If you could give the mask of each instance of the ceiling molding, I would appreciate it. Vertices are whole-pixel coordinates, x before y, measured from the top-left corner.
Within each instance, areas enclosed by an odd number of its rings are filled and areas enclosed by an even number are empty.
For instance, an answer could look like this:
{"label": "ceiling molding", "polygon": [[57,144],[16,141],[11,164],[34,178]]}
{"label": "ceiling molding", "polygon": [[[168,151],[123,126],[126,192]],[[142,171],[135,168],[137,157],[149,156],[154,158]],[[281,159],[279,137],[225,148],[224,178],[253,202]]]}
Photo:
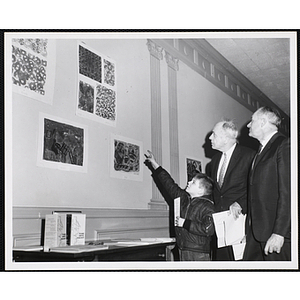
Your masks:
{"label": "ceiling molding", "polygon": [[289,135],[290,129],[290,118],[273,102],[260,90],[239,71],[216,50],[204,39],[153,39],[152,41],[193,69],[238,102],[253,112],[263,106],[272,106],[279,110],[283,118],[281,125],[279,130],[286,135]]}

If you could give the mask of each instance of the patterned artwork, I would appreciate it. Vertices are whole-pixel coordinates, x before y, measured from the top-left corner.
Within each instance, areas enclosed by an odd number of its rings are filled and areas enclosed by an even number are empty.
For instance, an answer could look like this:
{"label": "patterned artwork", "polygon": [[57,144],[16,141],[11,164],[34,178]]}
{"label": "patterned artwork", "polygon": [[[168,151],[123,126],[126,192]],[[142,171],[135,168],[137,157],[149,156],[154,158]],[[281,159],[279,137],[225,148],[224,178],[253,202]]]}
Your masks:
{"label": "patterned artwork", "polygon": [[82,166],[83,164],[84,142],[84,129],[76,127],[63,123],[58,122],[44,118],[44,138],[43,159],[49,161],[75,165]]}
{"label": "patterned artwork", "polygon": [[201,161],[189,158],[186,158],[187,176],[188,181],[189,181],[193,178],[196,173],[201,173],[202,171]]}
{"label": "patterned artwork", "polygon": [[115,120],[116,110],[115,112],[116,104],[116,95],[115,91],[112,90],[100,85],[98,85],[96,89],[97,89],[96,102],[96,115],[109,120]]}
{"label": "patterned artwork", "polygon": [[18,39],[13,39],[13,42],[17,43],[22,46],[38,54],[40,54],[45,57],[47,57],[47,53],[48,39],[25,39],[22,38]]}
{"label": "patterned artwork", "polygon": [[116,126],[117,110],[116,72],[116,65],[114,61],[92,49],[84,43],[78,41],[78,93],[76,113],[78,116],[83,117],[112,126]]}
{"label": "patterned artwork", "polygon": [[114,64],[109,61],[105,59],[104,60],[104,83],[109,84],[107,85],[114,86],[115,84],[115,69]]}
{"label": "patterned artwork", "polygon": [[110,169],[111,177],[116,177],[114,178],[142,181],[143,177],[143,171],[142,158],[141,156],[143,152],[142,143],[128,138],[115,135],[111,135],[111,160]]}
{"label": "patterned artwork", "polygon": [[86,111],[90,113],[93,113],[94,111],[94,88],[90,85],[81,81],[79,83],[79,97],[78,108],[84,111]]}
{"label": "patterned artwork", "polygon": [[39,94],[44,95],[45,91],[44,87],[46,80],[46,73],[47,61],[36,56],[24,50],[12,45],[12,76],[13,84],[21,86]]}
{"label": "patterned artwork", "polygon": [[55,40],[50,39],[32,38],[13,38],[11,41],[12,58],[11,65],[12,87],[14,92],[17,92],[33,99],[41,101],[45,103],[52,104],[54,90],[56,50]]}
{"label": "patterned artwork", "polygon": [[102,68],[101,70],[102,64],[101,57],[96,54],[93,52],[81,46],[79,46],[79,73],[100,83],[101,83],[102,75]]}

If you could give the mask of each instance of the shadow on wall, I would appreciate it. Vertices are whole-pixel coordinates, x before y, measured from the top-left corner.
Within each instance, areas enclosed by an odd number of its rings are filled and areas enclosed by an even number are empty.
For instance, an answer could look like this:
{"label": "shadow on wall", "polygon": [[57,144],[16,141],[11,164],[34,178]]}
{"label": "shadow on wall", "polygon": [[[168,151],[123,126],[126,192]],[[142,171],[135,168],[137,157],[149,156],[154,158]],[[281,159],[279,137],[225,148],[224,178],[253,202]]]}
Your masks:
{"label": "shadow on wall", "polygon": [[238,136],[238,140],[239,144],[247,147],[252,149],[256,151],[258,150],[259,144],[258,140],[253,138],[249,136],[249,129],[247,128],[247,124],[251,121],[246,122],[241,128],[239,138]]}
{"label": "shadow on wall", "polygon": [[[205,138],[205,142],[202,146],[203,150],[204,148],[204,153],[205,157],[210,159],[216,154],[220,151],[216,150],[214,150],[211,145],[211,142],[209,138],[211,136],[212,132],[211,130],[210,132],[208,132]],[[211,177],[211,162],[210,162],[206,164],[205,169],[205,174]]]}
{"label": "shadow on wall", "polygon": [[[258,140],[255,139],[249,136],[249,129],[247,128],[247,124],[251,121],[250,120],[244,124],[241,128],[240,133],[238,139],[239,144],[245,146],[254,150],[257,151],[259,144]],[[220,151],[212,149],[211,142],[209,138],[213,131],[209,131],[211,132],[208,132],[205,138],[205,143],[201,146],[204,150],[205,157],[211,159],[215,154],[219,152]],[[205,167],[205,173],[209,176],[211,176],[211,162],[209,162]]]}

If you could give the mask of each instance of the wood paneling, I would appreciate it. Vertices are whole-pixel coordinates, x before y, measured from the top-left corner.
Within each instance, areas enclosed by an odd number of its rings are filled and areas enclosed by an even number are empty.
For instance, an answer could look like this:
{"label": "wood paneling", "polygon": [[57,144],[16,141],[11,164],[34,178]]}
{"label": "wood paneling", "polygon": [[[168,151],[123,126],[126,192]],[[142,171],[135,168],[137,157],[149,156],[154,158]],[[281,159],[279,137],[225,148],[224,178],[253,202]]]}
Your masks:
{"label": "wood paneling", "polygon": [[152,237],[169,237],[169,210],[117,209],[93,208],[63,207],[13,207],[13,240],[14,246],[37,245],[41,243],[43,223],[46,214],[51,214],[53,210],[70,211],[78,210],[86,214],[86,240],[102,239],[109,238],[129,238]]}

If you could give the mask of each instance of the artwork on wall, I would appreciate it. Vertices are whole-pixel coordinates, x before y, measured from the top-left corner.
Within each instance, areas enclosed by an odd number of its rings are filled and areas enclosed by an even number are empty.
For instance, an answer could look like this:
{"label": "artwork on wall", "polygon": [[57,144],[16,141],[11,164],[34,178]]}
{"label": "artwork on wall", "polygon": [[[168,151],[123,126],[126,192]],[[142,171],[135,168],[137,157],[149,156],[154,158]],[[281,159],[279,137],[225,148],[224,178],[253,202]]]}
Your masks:
{"label": "artwork on wall", "polygon": [[56,55],[55,40],[35,38],[13,38],[11,47],[12,51],[12,63],[11,67],[12,75],[11,73],[12,81],[13,91],[48,104],[52,104],[53,100],[54,82],[55,67]]}
{"label": "artwork on wall", "polygon": [[190,181],[196,173],[201,173],[202,171],[202,167],[201,162],[200,160],[188,157],[186,157],[186,164],[187,176],[187,180]]}
{"label": "artwork on wall", "polygon": [[142,158],[143,152],[142,142],[111,134],[110,161],[110,173],[111,177],[122,179],[134,180],[138,181],[142,181],[143,177],[143,162]]}
{"label": "artwork on wall", "polygon": [[116,63],[108,57],[92,49],[82,42],[78,42],[77,54],[78,70],[78,88],[76,108],[76,115],[106,124],[112,126],[116,126],[117,111],[116,74]]}
{"label": "artwork on wall", "polygon": [[38,160],[37,162],[38,166],[46,167],[70,171],[87,172],[87,128],[83,125],[79,125],[63,119],[40,113],[39,120],[39,132],[38,155]]}

